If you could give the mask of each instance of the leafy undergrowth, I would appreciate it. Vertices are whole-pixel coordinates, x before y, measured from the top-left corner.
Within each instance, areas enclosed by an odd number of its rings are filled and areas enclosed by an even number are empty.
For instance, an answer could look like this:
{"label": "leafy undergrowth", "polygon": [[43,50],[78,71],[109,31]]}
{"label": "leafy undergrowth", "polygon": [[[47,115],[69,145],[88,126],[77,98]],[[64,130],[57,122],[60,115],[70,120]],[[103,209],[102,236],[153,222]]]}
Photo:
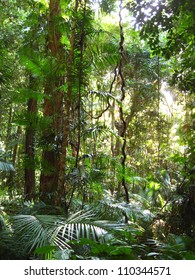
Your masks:
{"label": "leafy undergrowth", "polygon": [[6,213],[7,208],[10,203],[1,208],[0,213],[0,259],[53,259],[62,260],[66,259],[75,260],[114,260],[118,259],[125,260],[158,260],[191,259],[195,259],[195,239],[184,235],[176,235],[166,231],[166,224],[162,219],[158,219],[154,212],[152,214],[146,206],[135,200],[130,204],[117,201],[104,201],[99,201],[98,205],[91,207],[89,204],[85,209],[65,217],[61,209],[48,206],[43,203],[31,203],[27,202],[24,204],[11,202],[15,207],[15,215]]}

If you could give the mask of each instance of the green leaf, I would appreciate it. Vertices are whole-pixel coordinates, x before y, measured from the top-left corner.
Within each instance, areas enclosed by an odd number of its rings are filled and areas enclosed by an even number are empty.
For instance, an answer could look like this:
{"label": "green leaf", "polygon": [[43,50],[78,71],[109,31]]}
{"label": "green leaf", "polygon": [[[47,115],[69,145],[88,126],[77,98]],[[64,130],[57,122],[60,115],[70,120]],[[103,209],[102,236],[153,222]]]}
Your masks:
{"label": "green leaf", "polygon": [[58,248],[55,246],[48,245],[46,246],[45,246],[37,248],[36,249],[34,253],[37,254],[48,254],[52,252]]}
{"label": "green leaf", "polygon": [[62,35],[60,40],[62,44],[67,46],[67,48],[70,48],[70,42],[68,38],[66,37],[68,36]]}
{"label": "green leaf", "polygon": [[113,254],[113,256],[116,255],[130,255],[131,251],[132,253],[132,248],[129,246],[118,246],[117,248],[110,252],[111,257]]}

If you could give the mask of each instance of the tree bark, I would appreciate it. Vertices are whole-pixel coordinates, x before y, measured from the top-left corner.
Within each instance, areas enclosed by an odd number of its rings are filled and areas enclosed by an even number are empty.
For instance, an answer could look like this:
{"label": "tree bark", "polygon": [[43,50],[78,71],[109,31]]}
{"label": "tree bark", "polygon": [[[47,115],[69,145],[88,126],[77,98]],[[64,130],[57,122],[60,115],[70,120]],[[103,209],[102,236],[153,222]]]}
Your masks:
{"label": "tree bark", "polygon": [[[70,40],[70,49],[67,64],[68,71],[67,72],[67,82],[68,86],[66,98],[65,103],[65,108],[63,130],[62,138],[61,153],[59,163],[59,170],[57,186],[57,190],[56,205],[58,206],[62,206],[62,201],[61,199],[63,196],[65,205],[64,206],[65,211],[67,211],[67,205],[66,196],[67,192],[65,184],[65,180],[64,176],[65,172],[66,158],[68,142],[69,131],[70,121],[70,113],[71,103],[72,91],[73,75],[74,53],[75,48],[76,30],[76,19],[74,19],[72,25],[72,32]],[[77,0],[75,2],[74,13],[76,14],[77,13],[79,1]]]}
{"label": "tree bark", "polygon": [[[40,180],[40,199],[48,204],[54,204],[57,189],[58,175],[58,161],[61,148],[59,144],[61,136],[62,115],[63,107],[63,100],[64,92],[58,88],[63,84],[64,80],[62,76],[58,73],[53,72],[53,77],[48,78],[45,87],[45,97],[43,107],[43,112],[44,116],[51,122],[47,129],[44,130],[43,134],[43,138],[45,141],[45,145],[43,149],[42,160],[42,170]],[[61,13],[60,4],[60,0],[50,0],[49,10],[48,31],[48,55],[55,58],[57,65],[61,65],[63,61],[63,48],[60,41],[61,35],[58,26],[58,21],[60,18]]]}

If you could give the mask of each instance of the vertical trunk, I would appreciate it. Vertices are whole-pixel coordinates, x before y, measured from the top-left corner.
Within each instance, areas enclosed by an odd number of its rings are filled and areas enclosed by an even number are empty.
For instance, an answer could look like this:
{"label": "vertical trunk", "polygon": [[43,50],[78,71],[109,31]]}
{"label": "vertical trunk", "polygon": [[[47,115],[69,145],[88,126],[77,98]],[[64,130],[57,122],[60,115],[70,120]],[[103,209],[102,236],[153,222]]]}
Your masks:
{"label": "vertical trunk", "polygon": [[[115,128],[115,100],[114,100],[112,105],[110,109],[111,119],[111,128],[113,132]],[[115,157],[115,148],[114,137],[112,133],[111,136],[111,147],[112,157]]]}
{"label": "vertical trunk", "polygon": [[[64,116],[63,131],[62,138],[61,153],[59,163],[59,170],[57,186],[57,193],[58,195],[56,199],[56,205],[61,206],[62,202],[61,198],[64,197],[65,205],[64,204],[65,211],[67,211],[66,192],[66,188],[64,178],[66,160],[66,156],[68,143],[69,130],[70,120],[70,114],[71,102],[72,92],[73,74],[74,52],[75,48],[76,28],[76,20],[73,20],[72,27],[72,32],[70,40],[70,48],[69,55],[67,63],[67,80],[68,86],[66,98],[65,103],[65,111]],[[74,13],[76,14],[77,13],[79,1],[77,0],[75,2]]]}
{"label": "vertical trunk", "polygon": [[[28,114],[30,122],[26,128],[25,143],[25,167],[24,174],[25,182],[24,189],[25,199],[30,200],[34,199],[35,191],[35,168],[36,170],[35,163],[35,123],[37,112],[37,100],[32,98],[28,100],[27,109]],[[30,76],[30,87],[32,90],[36,82],[32,76]]]}
{"label": "vertical trunk", "polygon": [[[14,146],[13,151],[12,160],[13,166],[16,162],[16,160],[18,149],[18,141]],[[19,140],[21,137],[22,131],[21,126],[18,126],[17,129],[16,136],[16,140]]]}
{"label": "vertical trunk", "polygon": [[[13,166],[15,165],[18,151],[18,142],[21,137],[22,131],[21,127],[19,126],[18,125],[15,137],[16,141],[16,143],[13,148],[12,155],[12,162]],[[12,196],[12,191],[14,188],[14,172],[12,171],[11,170],[8,178],[7,183],[9,187],[9,191],[11,196]]]}
{"label": "vertical trunk", "polygon": [[[5,148],[6,151],[10,150],[11,133],[12,124],[11,126],[13,115],[13,111],[12,104],[10,104],[8,108],[8,120],[6,130]],[[7,173],[8,172],[2,171],[1,177],[2,183],[3,188],[8,182],[9,184],[9,179],[8,179],[9,177]],[[5,157],[4,155],[4,161],[8,160],[7,159],[6,155]]]}
{"label": "vertical trunk", "polygon": [[6,141],[6,150],[10,149],[9,148],[9,143],[11,135],[11,131],[12,125],[11,126],[13,115],[13,110],[12,105],[10,105],[9,110],[8,122],[7,126]]}
{"label": "vertical trunk", "polygon": [[54,199],[54,195],[56,190],[57,171],[56,166],[56,154],[54,148],[55,143],[54,142],[55,137],[53,119],[53,105],[51,100],[51,96],[50,90],[51,88],[48,81],[48,83],[45,88],[45,95],[46,95],[43,106],[43,114],[49,121],[50,122],[47,128],[44,129],[42,138],[44,142],[44,144],[42,156],[42,163],[41,161],[42,167],[40,181],[40,199],[47,204],[53,204]]}
{"label": "vertical trunk", "polygon": [[[50,124],[47,129],[44,130],[43,135],[45,146],[43,150],[42,161],[42,170],[40,180],[40,198],[46,203],[50,204],[54,204],[55,199],[54,195],[55,195],[57,188],[58,168],[58,164],[59,148],[58,143],[60,143],[61,133],[62,118],[63,98],[64,92],[58,89],[63,83],[63,77],[58,73],[53,73],[53,77],[48,79],[45,86],[45,96],[43,108],[43,112],[44,116],[50,120]],[[60,40],[61,35],[58,26],[58,21],[61,13],[60,8],[60,0],[50,0],[49,12],[48,31],[48,54],[55,58],[57,64],[61,64],[63,60],[63,49]]]}
{"label": "vertical trunk", "polygon": [[78,77],[79,81],[78,90],[78,128],[77,143],[78,143],[77,147],[76,162],[75,166],[78,167],[79,158],[79,154],[81,146],[81,107],[82,99],[81,101],[82,95],[82,91],[84,72],[84,64],[83,66],[84,58],[85,39],[85,24],[86,8],[86,4],[87,4],[86,0],[85,0],[83,4],[83,12],[81,26],[80,30],[79,47],[80,57],[79,66]]}
{"label": "vertical trunk", "polygon": [[160,104],[160,93],[161,95],[160,90],[160,60],[158,55],[157,65],[158,69],[157,72],[158,70],[158,89],[157,87],[158,93],[158,122],[157,127],[158,125],[157,129],[158,137],[158,150],[157,148],[158,161],[157,163],[160,167],[162,163],[161,160],[161,133],[162,135],[161,130],[161,121]]}

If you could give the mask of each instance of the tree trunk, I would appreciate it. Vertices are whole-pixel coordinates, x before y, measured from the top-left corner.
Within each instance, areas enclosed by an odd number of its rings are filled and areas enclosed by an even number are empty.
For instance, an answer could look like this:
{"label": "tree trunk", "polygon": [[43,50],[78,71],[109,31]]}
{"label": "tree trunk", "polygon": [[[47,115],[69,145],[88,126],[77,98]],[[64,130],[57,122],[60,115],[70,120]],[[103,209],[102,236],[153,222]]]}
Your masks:
{"label": "tree trunk", "polygon": [[[21,137],[22,131],[21,126],[18,126],[17,129],[15,136],[16,143],[13,148],[12,155],[12,162],[13,166],[15,165],[18,151],[18,144],[19,140]],[[9,191],[11,198],[12,196],[12,192],[15,186],[14,185],[14,172],[12,171],[11,170],[8,178],[7,183],[7,184],[9,187]]]}
{"label": "tree trunk", "polygon": [[[61,198],[64,197],[65,204],[64,207],[65,211],[67,211],[66,198],[66,194],[67,194],[64,177],[65,171],[66,157],[68,142],[69,131],[70,121],[70,114],[71,102],[72,92],[73,74],[74,52],[75,48],[76,28],[76,20],[73,20],[72,27],[72,32],[70,40],[70,49],[67,64],[68,71],[67,72],[67,80],[68,86],[66,98],[65,103],[65,107],[64,120],[63,129],[62,142],[60,159],[59,164],[59,170],[57,186],[57,193],[58,195],[56,199],[56,205],[58,206],[62,206],[62,202]],[[75,2],[74,13],[76,14],[78,9],[78,5],[79,1],[77,0]]]}
{"label": "tree trunk", "polygon": [[[35,123],[37,112],[37,100],[33,98],[29,99],[27,106],[29,107],[27,109],[30,120],[29,124],[26,128],[25,143],[25,167],[24,174],[25,182],[24,189],[25,199],[27,200],[31,200],[34,198],[35,194],[35,172],[36,168],[35,163]],[[34,82],[34,80],[32,76],[30,76],[30,88],[33,88]]]}
{"label": "tree trunk", "polygon": [[43,113],[44,117],[48,119],[50,123],[49,123],[48,127],[44,129],[42,139],[44,147],[43,148],[42,159],[41,163],[42,165],[40,181],[40,199],[47,204],[53,204],[54,202],[54,196],[56,191],[57,173],[57,161],[56,156],[57,154],[54,148],[55,142],[55,133],[53,118],[54,118],[53,111],[53,105],[51,99],[51,94],[50,90],[51,88],[49,85],[49,81],[47,85],[45,88],[45,95],[46,95],[43,106]]}
{"label": "tree trunk", "polygon": [[[53,77],[48,78],[45,88],[45,96],[43,108],[43,112],[44,116],[50,121],[50,125],[45,129],[43,133],[43,137],[45,145],[43,149],[42,160],[42,170],[40,180],[40,199],[48,204],[54,204],[57,189],[58,173],[58,161],[61,147],[58,145],[61,141],[61,130],[62,120],[63,102],[63,98],[64,92],[58,88],[63,84],[63,77],[58,73],[53,73]],[[60,7],[60,0],[50,0],[49,12],[48,30],[49,28],[48,39],[48,54],[55,58],[58,65],[63,62],[63,48],[60,41],[61,35],[58,26],[58,20],[60,17],[61,12]]]}

